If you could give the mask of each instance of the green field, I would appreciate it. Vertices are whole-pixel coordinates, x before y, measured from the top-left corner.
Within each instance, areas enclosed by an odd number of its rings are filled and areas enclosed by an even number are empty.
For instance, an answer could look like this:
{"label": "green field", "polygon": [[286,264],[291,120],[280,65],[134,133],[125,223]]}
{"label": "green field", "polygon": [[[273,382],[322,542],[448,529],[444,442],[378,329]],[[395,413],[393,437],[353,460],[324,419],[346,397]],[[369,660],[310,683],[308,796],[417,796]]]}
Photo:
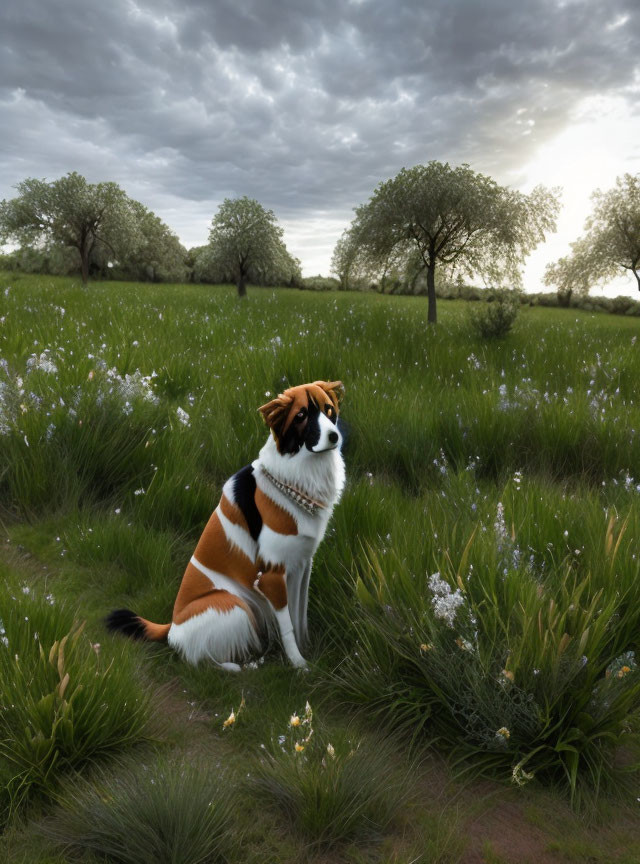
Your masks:
{"label": "green field", "polygon": [[[502,341],[481,341],[469,323],[471,303],[440,301],[438,328],[427,328],[424,298],[254,288],[242,303],[228,286],[98,283],[84,289],[72,279],[0,274],[0,817],[5,828],[0,848],[10,862],[59,864],[66,861],[393,862],[640,862],[639,780],[640,504],[640,320],[567,309],[523,308],[512,332]],[[256,408],[287,386],[321,378],[343,381],[348,486],[314,562],[309,614],[311,671],[304,676],[285,665],[276,647],[258,666],[233,677],[210,667],[188,668],[165,647],[108,636],[101,621],[109,609],[125,605],[153,621],[168,622],[182,572],[227,476],[254,459],[267,434]]]}

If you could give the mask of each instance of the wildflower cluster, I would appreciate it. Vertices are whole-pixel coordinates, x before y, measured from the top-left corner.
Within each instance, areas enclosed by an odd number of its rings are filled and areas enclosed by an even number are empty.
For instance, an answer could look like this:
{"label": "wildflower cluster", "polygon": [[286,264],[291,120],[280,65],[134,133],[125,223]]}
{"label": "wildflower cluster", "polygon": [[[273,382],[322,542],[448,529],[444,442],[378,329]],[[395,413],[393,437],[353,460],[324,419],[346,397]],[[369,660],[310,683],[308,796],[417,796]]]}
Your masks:
{"label": "wildflower cluster", "polygon": [[[294,712],[291,716],[289,722],[289,745],[294,753],[302,753],[307,748],[311,741],[314,733],[313,726],[313,712],[309,702],[307,701],[302,716]],[[286,736],[280,736],[279,743],[282,749],[286,750]]]}
{"label": "wildflower cluster", "polygon": [[[0,435],[18,434],[24,437],[26,446],[31,445],[20,429],[20,421],[23,415],[43,414],[48,417],[64,415],[75,422],[85,398],[92,397],[97,405],[116,402],[125,415],[131,415],[138,402],[159,405],[159,400],[153,389],[153,379],[157,376],[155,372],[145,376],[138,368],[133,373],[119,374],[116,367],[109,367],[102,357],[89,353],[86,357],[93,362],[93,368],[88,372],[86,386],[62,386],[59,376],[60,363],[66,359],[66,366],[72,369],[71,356],[65,358],[66,352],[62,346],[54,350],[47,348],[40,352],[34,352],[27,358],[23,374],[11,370],[7,361],[0,357]],[[56,430],[56,423],[51,420],[43,437],[45,441],[51,441]]]}
{"label": "wildflower cluster", "polygon": [[450,585],[440,577],[440,573],[436,572],[429,577],[429,588],[433,594],[432,603],[433,609],[436,617],[445,621],[448,627],[453,628],[457,612],[460,606],[465,602],[460,589],[452,592]]}
{"label": "wildflower cluster", "polygon": [[123,413],[130,414],[133,410],[133,404],[137,399],[156,405],[159,401],[153,390],[152,385],[153,378],[157,377],[155,371],[145,377],[137,368],[133,374],[120,375],[115,367],[107,368],[105,362],[98,360],[97,365],[104,370],[104,378],[98,393],[98,405],[102,402],[107,395],[115,395],[123,405]]}
{"label": "wildflower cluster", "polygon": [[634,650],[629,650],[619,656],[607,667],[606,674],[606,678],[613,678],[622,679],[631,673],[636,671],[638,665],[635,656]]}
{"label": "wildflower cluster", "polygon": [[39,354],[34,353],[27,359],[26,364],[27,373],[37,371],[42,371],[48,374],[56,374],[58,370],[57,367],[50,357],[50,349],[46,349]]}

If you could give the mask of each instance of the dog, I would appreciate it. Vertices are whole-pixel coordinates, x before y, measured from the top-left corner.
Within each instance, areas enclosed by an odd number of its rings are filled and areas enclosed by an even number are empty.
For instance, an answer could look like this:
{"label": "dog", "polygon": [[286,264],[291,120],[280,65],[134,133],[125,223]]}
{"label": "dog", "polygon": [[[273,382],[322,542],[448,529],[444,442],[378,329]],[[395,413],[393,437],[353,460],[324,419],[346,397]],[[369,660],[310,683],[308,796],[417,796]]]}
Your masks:
{"label": "dog", "polygon": [[211,516],[187,566],[175,602],[171,624],[155,624],[126,609],[115,610],[106,618],[107,628],[137,638],[165,641],[193,665],[206,658],[225,670],[240,671],[240,663],[263,652],[277,630],[286,656],[294,667],[305,669],[307,664],[301,652],[307,637],[307,605],[312,559],[324,535],[333,510],[341,496],[345,481],[341,431],[338,427],[339,405],[343,392],[342,382],[319,381],[290,388],[258,409],[271,432],[257,458],[225,482],[219,504]]}

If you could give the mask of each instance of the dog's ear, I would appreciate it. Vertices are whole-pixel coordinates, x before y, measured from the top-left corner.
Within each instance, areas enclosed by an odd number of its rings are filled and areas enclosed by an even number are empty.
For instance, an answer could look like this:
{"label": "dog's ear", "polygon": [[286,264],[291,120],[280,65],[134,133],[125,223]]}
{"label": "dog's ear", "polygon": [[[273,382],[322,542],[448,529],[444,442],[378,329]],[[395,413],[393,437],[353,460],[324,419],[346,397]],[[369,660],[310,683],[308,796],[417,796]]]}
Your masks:
{"label": "dog's ear", "polygon": [[257,409],[259,410],[265,422],[273,432],[277,439],[285,423],[294,398],[289,394],[284,393]]}
{"label": "dog's ear", "polygon": [[327,381],[315,381],[313,385],[320,387],[330,398],[336,411],[339,411],[339,405],[344,395],[344,386],[341,381],[325,382]]}

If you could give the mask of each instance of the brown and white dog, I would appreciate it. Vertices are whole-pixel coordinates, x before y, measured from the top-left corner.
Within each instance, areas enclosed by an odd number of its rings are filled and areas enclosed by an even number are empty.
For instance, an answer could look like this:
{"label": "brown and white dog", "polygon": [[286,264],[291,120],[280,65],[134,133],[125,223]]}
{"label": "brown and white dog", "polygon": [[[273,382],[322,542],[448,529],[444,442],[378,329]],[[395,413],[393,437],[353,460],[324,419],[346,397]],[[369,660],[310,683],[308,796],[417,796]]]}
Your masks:
{"label": "brown and white dog", "polygon": [[259,409],[271,432],[257,459],[231,477],[224,485],[220,502],[210,518],[184,574],[174,606],[172,623],[161,625],[145,620],[129,610],[116,610],[107,617],[107,627],[138,638],[166,640],[192,664],[208,658],[227,670],[239,671],[239,662],[263,651],[276,624],[286,656],[295,667],[307,666],[301,651],[307,635],[307,602],[312,558],[323,537],[334,507],[340,498],[346,477],[341,452],[342,437],[337,425],[342,383],[320,381],[290,388]]}

